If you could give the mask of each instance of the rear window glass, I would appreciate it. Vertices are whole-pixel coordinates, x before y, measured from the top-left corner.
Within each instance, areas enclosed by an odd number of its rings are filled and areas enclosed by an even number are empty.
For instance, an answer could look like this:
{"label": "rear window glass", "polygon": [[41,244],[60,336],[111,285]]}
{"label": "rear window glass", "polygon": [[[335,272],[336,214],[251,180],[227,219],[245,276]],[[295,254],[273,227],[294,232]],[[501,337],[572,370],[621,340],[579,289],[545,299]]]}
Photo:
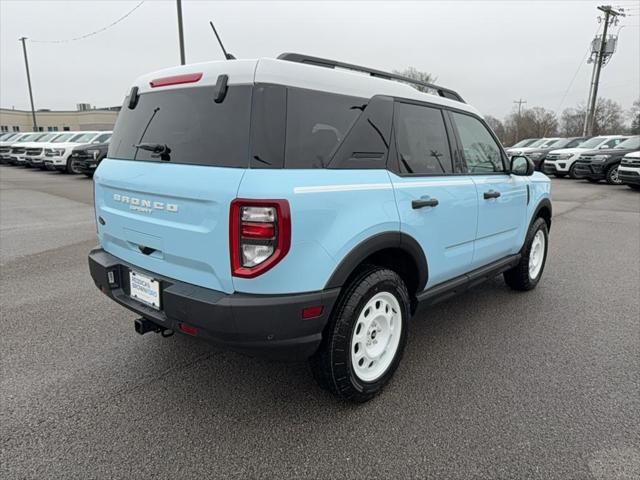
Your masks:
{"label": "rear window glass", "polygon": [[295,88],[288,88],[287,98],[285,167],[290,169],[303,168],[323,168],[327,166],[336,150],[364,109],[368,100],[360,98]]}
{"label": "rear window glass", "polygon": [[[214,86],[153,91],[141,95],[134,110],[128,109],[128,97],[118,117],[107,156],[116,159],[154,161],[167,160],[173,163],[234,167],[248,167],[249,132],[252,86],[230,86],[222,103],[214,103]],[[157,152],[152,151],[157,145]]]}

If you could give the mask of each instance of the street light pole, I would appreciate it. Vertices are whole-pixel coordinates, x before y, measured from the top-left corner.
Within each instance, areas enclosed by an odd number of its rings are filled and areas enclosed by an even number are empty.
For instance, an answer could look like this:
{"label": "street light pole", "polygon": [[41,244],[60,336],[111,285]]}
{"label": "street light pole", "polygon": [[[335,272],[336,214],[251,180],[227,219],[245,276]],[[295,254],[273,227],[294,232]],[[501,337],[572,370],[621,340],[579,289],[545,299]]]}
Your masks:
{"label": "street light pole", "polygon": [[181,0],[176,0],[177,9],[178,27],[179,41],[180,53],[181,65],[185,65],[185,60],[184,37],[183,32],[182,9],[182,4]]}
{"label": "street light pole", "polygon": [[31,109],[33,125],[33,132],[38,131],[35,112],[31,83],[29,67],[28,59],[25,41],[28,37],[22,37],[19,39],[22,43],[23,51],[27,78]]}

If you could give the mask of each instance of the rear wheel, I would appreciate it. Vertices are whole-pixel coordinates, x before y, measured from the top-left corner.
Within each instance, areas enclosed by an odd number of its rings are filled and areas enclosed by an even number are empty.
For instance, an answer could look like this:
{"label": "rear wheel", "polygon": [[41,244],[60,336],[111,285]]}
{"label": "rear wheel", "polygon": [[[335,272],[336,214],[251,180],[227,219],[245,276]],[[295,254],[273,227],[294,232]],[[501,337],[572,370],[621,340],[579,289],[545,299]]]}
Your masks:
{"label": "rear wheel", "polygon": [[618,165],[613,165],[607,169],[605,179],[608,184],[613,185],[621,185],[623,181],[619,178],[618,173]]}
{"label": "rear wheel", "polygon": [[515,290],[526,291],[535,288],[541,277],[545,266],[548,247],[548,229],[547,224],[543,218],[537,218],[530,226],[524,245],[521,251],[521,258],[519,264],[504,273],[504,279],[508,286]]}
{"label": "rear wheel", "polygon": [[392,377],[401,359],[406,342],[410,307],[409,295],[403,279],[396,273],[387,269],[376,267],[370,267],[363,270],[346,288],[340,298],[327,327],[320,350],[310,359],[311,369],[318,383],[336,396],[356,402],[364,402],[374,397]]}

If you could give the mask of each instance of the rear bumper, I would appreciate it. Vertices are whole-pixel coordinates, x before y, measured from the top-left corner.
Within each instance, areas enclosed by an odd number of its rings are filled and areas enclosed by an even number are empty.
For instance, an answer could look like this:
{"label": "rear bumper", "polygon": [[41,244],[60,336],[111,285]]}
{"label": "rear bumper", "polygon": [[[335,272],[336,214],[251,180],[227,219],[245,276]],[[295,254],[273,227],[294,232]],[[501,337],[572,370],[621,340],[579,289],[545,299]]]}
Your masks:
{"label": "rear bumper", "polygon": [[[235,293],[229,294],[170,279],[131,265],[99,248],[89,252],[89,266],[91,275],[97,287],[116,302],[161,327],[180,332],[179,323],[198,328],[196,335],[220,347],[254,356],[293,361],[306,359],[315,353],[322,339],[322,333],[339,293],[339,288],[316,292],[286,295],[259,295]],[[150,276],[160,281],[162,310],[156,310],[129,297],[129,273],[131,269]],[[319,305],[323,307],[321,316],[310,319],[302,319],[303,308]],[[108,274],[114,272],[115,284],[109,284]]]}

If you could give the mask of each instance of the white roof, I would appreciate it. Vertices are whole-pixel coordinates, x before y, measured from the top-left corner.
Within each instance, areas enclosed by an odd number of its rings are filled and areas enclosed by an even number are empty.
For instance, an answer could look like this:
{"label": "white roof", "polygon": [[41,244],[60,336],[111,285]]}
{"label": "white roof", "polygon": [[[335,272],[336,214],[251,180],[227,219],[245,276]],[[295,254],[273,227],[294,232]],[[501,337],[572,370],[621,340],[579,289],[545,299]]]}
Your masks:
{"label": "white roof", "polygon": [[150,86],[151,81],[160,78],[192,73],[202,73],[202,78],[196,83],[161,87],[163,90],[193,86],[215,85],[219,75],[224,74],[228,75],[228,85],[237,85],[257,83],[268,83],[309,89],[365,98],[370,98],[376,95],[385,95],[427,102],[455,108],[480,115],[478,111],[467,104],[428,93],[424,93],[407,84],[394,80],[389,80],[350,70],[329,68],[285,60],[269,58],[262,58],[251,60],[227,60],[206,62],[168,68],[143,75],[134,82],[140,93],[148,92],[153,90]]}

